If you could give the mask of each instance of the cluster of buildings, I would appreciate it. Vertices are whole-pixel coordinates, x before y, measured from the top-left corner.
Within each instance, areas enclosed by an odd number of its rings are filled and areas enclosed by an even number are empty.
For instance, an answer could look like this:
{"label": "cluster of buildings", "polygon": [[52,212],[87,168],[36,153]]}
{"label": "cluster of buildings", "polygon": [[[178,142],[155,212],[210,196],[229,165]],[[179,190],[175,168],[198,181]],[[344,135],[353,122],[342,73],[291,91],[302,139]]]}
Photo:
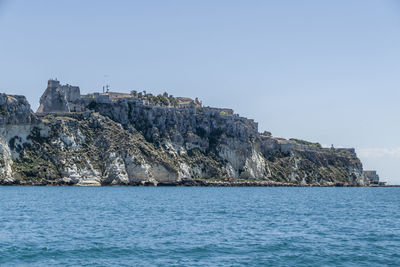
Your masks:
{"label": "cluster of buildings", "polygon": [[216,116],[228,122],[240,121],[248,125],[256,132],[258,132],[258,124],[254,120],[241,117],[231,109],[223,108],[203,107],[202,102],[197,98],[194,99],[186,97],[174,97],[170,96],[165,92],[163,96],[165,101],[168,105],[164,104],[160,105],[154,102],[160,97],[140,92],[124,93],[110,91],[109,88],[101,93],[91,93],[81,96],[79,87],[67,84],[63,85],[56,79],[52,79],[48,81],[48,85],[40,100],[40,106],[37,111],[38,114],[55,113],[83,112],[90,110],[93,103],[100,104],[111,104],[123,99],[131,100],[140,105],[152,108],[166,108],[187,109],[195,113],[200,107],[203,114],[207,116]]}
{"label": "cluster of buildings", "polygon": [[[85,95],[81,95],[79,86],[68,85],[70,84],[62,85],[57,79],[50,79],[46,89],[40,100],[40,106],[37,111],[38,113],[59,112],[80,112],[84,111],[86,105],[94,101],[98,103],[109,104],[124,98],[133,98],[137,101],[141,101],[143,105],[150,105],[148,97],[144,94],[140,93],[135,95],[129,93],[111,92],[107,87],[107,91],[102,93],[92,93]],[[202,107],[202,102],[197,97],[194,99],[186,97],[176,97],[177,102],[176,107],[181,108],[198,108]],[[175,105],[171,105],[170,107],[175,107]]]}
{"label": "cluster of buildings", "polygon": [[178,97],[176,98],[178,101],[178,107],[181,108],[199,107],[202,107],[202,102],[196,97],[194,101],[193,99],[186,97]]}

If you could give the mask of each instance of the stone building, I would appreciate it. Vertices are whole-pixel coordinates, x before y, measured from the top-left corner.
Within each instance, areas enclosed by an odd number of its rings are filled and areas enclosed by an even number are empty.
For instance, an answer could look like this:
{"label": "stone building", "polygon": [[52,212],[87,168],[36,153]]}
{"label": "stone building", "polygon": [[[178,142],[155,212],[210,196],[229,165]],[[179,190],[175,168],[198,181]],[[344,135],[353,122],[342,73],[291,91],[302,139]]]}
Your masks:
{"label": "stone building", "polygon": [[[149,100],[145,98],[143,98],[140,92],[137,97],[129,93],[111,92],[109,91],[101,93],[92,93],[85,95],[80,95],[80,88],[77,86],[65,85],[61,85],[59,81],[55,79],[49,79],[47,88],[40,99],[40,106],[37,111],[37,113],[54,113],[77,112],[86,111],[88,104],[94,101],[98,103],[107,104],[123,99],[130,99],[141,102],[142,104],[147,106],[150,105]],[[178,97],[178,108],[198,108],[202,107],[202,102],[197,98],[194,99],[186,97]],[[229,115],[233,115],[233,110],[226,109],[222,111]]]}
{"label": "stone building", "polygon": [[192,98],[184,97],[177,97],[178,102],[178,106],[179,108],[183,108],[198,107],[196,108],[202,107],[202,102],[196,97],[194,101]]}
{"label": "stone building", "polygon": [[55,79],[48,80],[48,86],[43,94],[40,99],[40,105],[37,111],[39,113],[44,113],[55,112],[53,113],[62,112],[77,112],[82,111],[82,106],[76,103],[79,101],[81,96],[80,94],[80,90],[78,86],[65,85],[61,85],[59,81]]}
{"label": "stone building", "polygon": [[36,113],[53,113],[76,112],[81,112],[86,110],[86,106],[93,101],[100,103],[107,104],[122,98],[132,98],[133,96],[127,93],[112,92],[98,93],[93,93],[85,95],[80,95],[80,88],[77,86],[72,86],[68,84],[62,86],[59,81],[55,79],[49,79],[47,87],[40,99],[40,105]]}

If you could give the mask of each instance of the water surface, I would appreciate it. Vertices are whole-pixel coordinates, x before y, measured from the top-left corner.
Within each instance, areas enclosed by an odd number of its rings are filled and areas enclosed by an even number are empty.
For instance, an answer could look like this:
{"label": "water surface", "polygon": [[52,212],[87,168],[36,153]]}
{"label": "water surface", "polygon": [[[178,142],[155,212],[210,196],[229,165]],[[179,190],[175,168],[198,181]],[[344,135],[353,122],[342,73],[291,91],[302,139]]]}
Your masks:
{"label": "water surface", "polygon": [[287,266],[372,266],[400,265],[400,188],[259,188],[141,187],[0,187],[0,266],[165,266],[258,266],[262,265]]}

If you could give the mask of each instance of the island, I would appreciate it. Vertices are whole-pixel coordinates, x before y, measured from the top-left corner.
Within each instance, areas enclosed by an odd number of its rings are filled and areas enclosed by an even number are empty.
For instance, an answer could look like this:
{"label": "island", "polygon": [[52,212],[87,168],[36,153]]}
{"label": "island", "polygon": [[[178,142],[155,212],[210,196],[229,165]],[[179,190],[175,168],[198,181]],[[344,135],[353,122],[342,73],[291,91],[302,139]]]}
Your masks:
{"label": "island", "polygon": [[167,93],[156,95],[150,93],[133,91],[126,93],[112,92],[108,86],[101,92],[82,95],[78,86],[62,85],[56,78],[48,81],[47,87],[40,99],[40,106],[36,112],[32,111],[30,105],[24,96],[0,94],[0,185],[123,185],[218,186],[371,186],[381,184],[376,171],[365,171],[353,148],[326,148],[317,143],[296,139],[285,139],[272,136],[270,132],[259,133],[258,125],[254,120],[239,116],[232,109],[207,107],[197,98],[175,97]]}

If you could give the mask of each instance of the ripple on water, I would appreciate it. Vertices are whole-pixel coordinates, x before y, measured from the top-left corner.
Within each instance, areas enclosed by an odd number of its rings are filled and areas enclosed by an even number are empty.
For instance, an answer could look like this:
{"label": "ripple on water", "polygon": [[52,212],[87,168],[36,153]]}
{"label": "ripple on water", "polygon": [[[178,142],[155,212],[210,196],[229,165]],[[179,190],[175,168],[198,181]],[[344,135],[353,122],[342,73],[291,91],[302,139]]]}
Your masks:
{"label": "ripple on water", "polygon": [[97,266],[121,266],[144,265],[163,266],[167,265],[208,266],[274,265],[279,266],[359,266],[400,265],[400,188],[160,188],[126,187],[0,187],[0,265],[5,266]]}

